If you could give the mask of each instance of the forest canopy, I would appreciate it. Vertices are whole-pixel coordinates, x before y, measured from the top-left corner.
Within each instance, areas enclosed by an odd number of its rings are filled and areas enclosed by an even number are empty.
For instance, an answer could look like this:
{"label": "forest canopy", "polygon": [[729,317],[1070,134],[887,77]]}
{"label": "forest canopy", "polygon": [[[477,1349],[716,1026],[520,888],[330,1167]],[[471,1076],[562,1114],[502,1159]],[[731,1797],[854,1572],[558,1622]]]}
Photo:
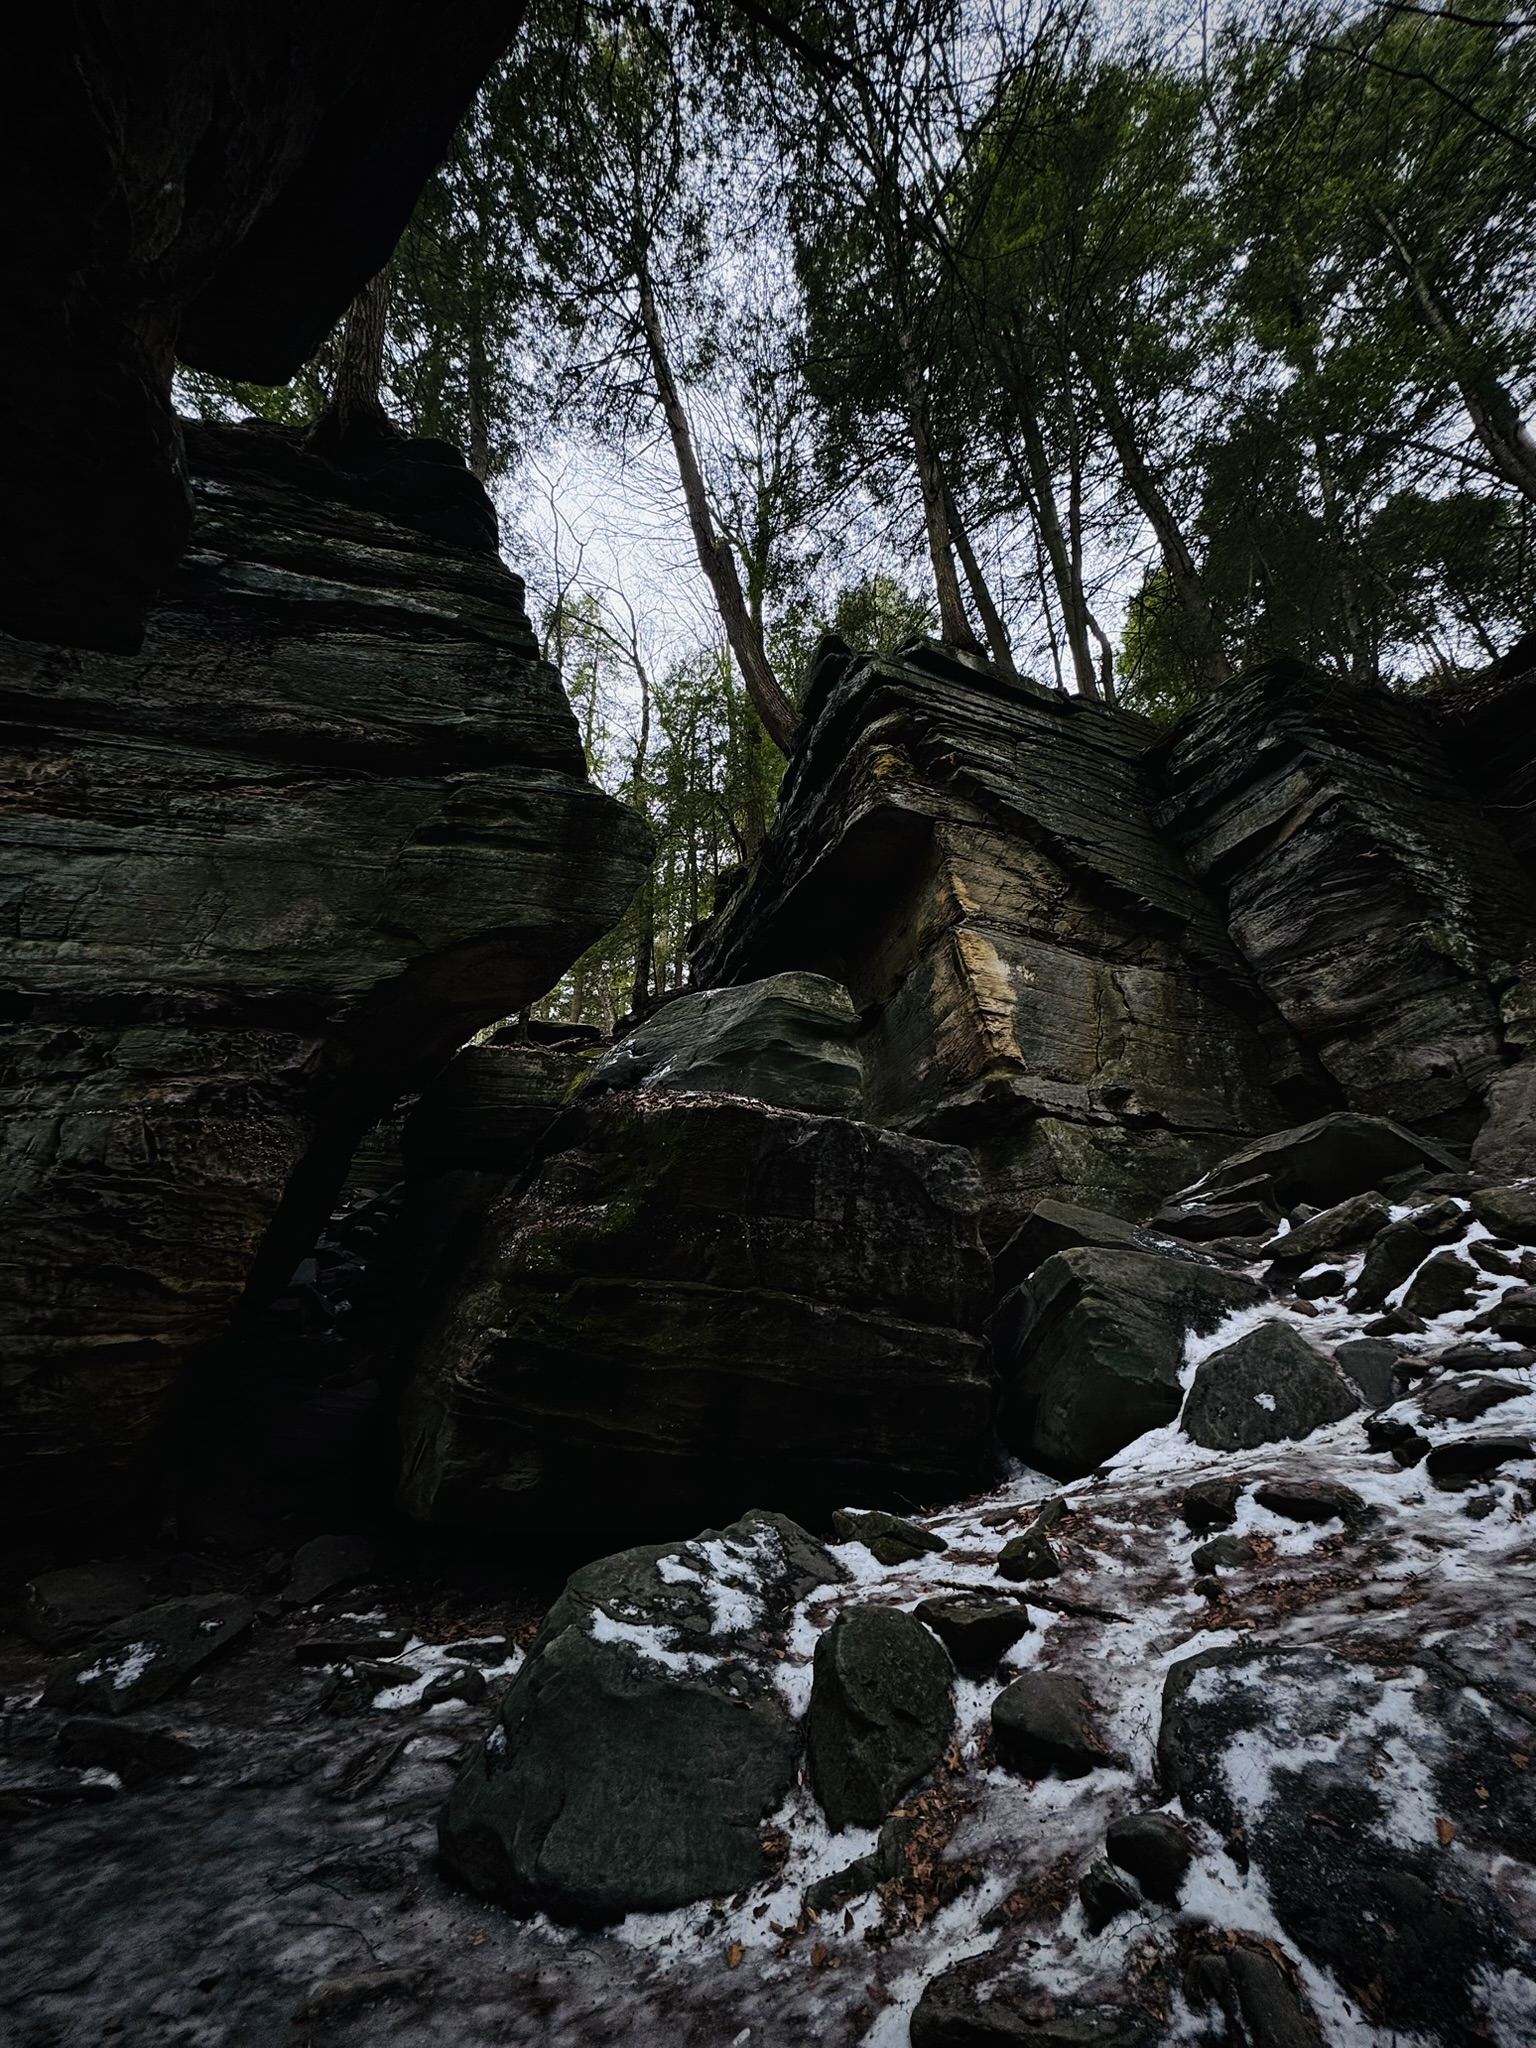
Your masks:
{"label": "forest canopy", "polygon": [[556,1013],[602,1024],[682,983],[686,932],[762,836],[813,651],[824,631],[881,652],[928,632],[1021,677],[1167,719],[1246,664],[1287,652],[1358,688],[1428,689],[1492,663],[1530,626],[1536,445],[1527,426],[1536,375],[1536,25],[1502,4],[1276,4],[1157,12],[1064,0],[693,0],[687,7],[535,0],[524,32],[480,95],[372,297],[292,386],[266,391],[183,375],[183,403],[304,423],[319,419],[361,335],[385,413],[401,430],[455,441],[499,499],[509,558],[527,577],[544,648],[561,665],[595,776],[649,815],[661,846],[656,873],[622,927],[560,985]]}

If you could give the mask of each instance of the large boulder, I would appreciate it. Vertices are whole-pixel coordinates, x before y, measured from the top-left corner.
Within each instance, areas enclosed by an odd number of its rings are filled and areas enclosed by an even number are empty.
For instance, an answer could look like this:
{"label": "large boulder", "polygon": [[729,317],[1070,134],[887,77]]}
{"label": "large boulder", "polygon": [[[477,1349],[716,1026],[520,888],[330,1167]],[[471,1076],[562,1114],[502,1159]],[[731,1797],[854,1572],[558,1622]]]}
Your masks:
{"label": "large boulder", "polygon": [[787,771],[775,821],[753,867],[703,933],[694,952],[695,980],[716,989],[797,968],[835,977],[870,1021],[863,1038],[866,1113],[920,1136],[972,1146],[983,1174],[986,1240],[999,1245],[1043,1197],[1134,1217],[1257,1131],[1324,1104],[1317,1078],[1237,958],[1211,902],[1160,836],[1144,757],[1152,729],[1127,714],[1000,677],[926,642],[891,658],[852,660],[831,650],[810,683],[803,738]]}
{"label": "large boulder", "polygon": [[[1219,1235],[1236,1207],[1246,1206],[1275,1220],[1299,1204],[1330,1209],[1378,1188],[1384,1180],[1417,1171],[1429,1176],[1460,1170],[1456,1157],[1434,1142],[1386,1118],[1352,1112],[1334,1112],[1300,1126],[1270,1134],[1232,1153],[1194,1183],[1168,1198],[1157,1218],[1158,1227],[1199,1240]],[[1290,1256],[1283,1243],[1265,1246],[1273,1255]]]}
{"label": "large boulder", "polygon": [[644,826],[588,782],[576,726],[554,670],[540,660],[518,581],[499,562],[490,502],[450,450],[403,452],[391,482],[337,468],[274,427],[187,427],[198,502],[197,540],[154,611],[143,656],[61,655],[17,641],[0,644],[10,722],[4,886],[13,925],[2,991],[10,1018],[0,1192],[8,1268],[0,1330],[8,1365],[0,1401],[0,1493],[7,1514],[47,1511],[121,1481],[187,1358],[224,1332],[238,1302],[280,1289],[313,1242],[358,1138],[400,1092],[421,1087],[469,1035],[538,995],[621,912],[649,859]]}
{"label": "large boulder", "polygon": [[1495,1075],[1487,1090],[1484,1119],[1471,1148],[1471,1162],[1477,1171],[1502,1178],[1536,1175],[1536,1059],[1527,1056]]}
{"label": "large boulder", "polygon": [[860,1020],[845,987],[821,975],[785,972],[742,986],[695,991],[668,1002],[651,1020],[634,1030],[597,1065],[588,1085],[589,1094],[634,1088],[656,1091],[729,1094],[823,1114],[861,1116],[864,1072],[856,1041]]}
{"label": "large boulder", "polygon": [[648,1546],[600,1560],[576,1573],[552,1608],[487,1736],[465,1764],[439,1824],[443,1868],[458,1882],[513,1909],[590,1925],[733,1893],[765,1876],[771,1866],[762,1826],[792,1786],[799,1734],[772,1680],[790,1609],[808,1593],[841,1578],[839,1567],[805,1532],[781,1516],[752,1513],[736,1524],[680,1544]]}
{"label": "large boulder", "polygon": [[561,1524],[589,1543],[594,1526],[629,1539],[727,1513],[764,1494],[807,1515],[824,1515],[848,1497],[891,1506],[963,1492],[989,1468],[992,1381],[981,1333],[990,1293],[988,1263],[977,1239],[977,1180],[965,1154],[854,1123],[740,1102],[619,1091],[572,1109],[525,1194],[494,1209],[457,1295],[428,1334],[405,1404],[403,1501],[415,1517],[487,1528]]}
{"label": "large boulder", "polygon": [[1134,1252],[1082,1248],[1055,1254],[1031,1277],[1006,1316],[1001,1309],[994,1328],[1003,1336],[996,1362],[1005,1383],[998,1427],[1006,1447],[1039,1468],[1068,1477],[1085,1473],[1145,1432],[1171,1422],[1179,1412],[1184,1341],[1189,1332],[1207,1332],[1234,1311],[1263,1301],[1264,1289],[1245,1275],[1181,1259]]}
{"label": "large boulder", "polygon": [[1196,1371],[1183,1412],[1183,1428],[1192,1439],[1206,1448],[1224,1451],[1251,1449],[1261,1444],[1302,1438],[1323,1426],[1343,1419],[1360,1406],[1359,1396],[1333,1364],[1285,1322],[1271,1317],[1203,1360]]}
{"label": "large boulder", "polygon": [[892,1607],[858,1606],[844,1611],[818,1641],[807,1731],[810,1779],[832,1830],[850,1826],[876,1827],[883,1821],[900,1794],[939,1764],[954,1727],[953,1669],[944,1649],[922,1622]]}
{"label": "large boulder", "polygon": [[1346,1640],[1334,1644],[1250,1644],[1200,1653],[1173,1664],[1165,1682],[1158,1756],[1164,1791],[1225,1842],[1228,1856],[1260,1879],[1283,1934],[1385,2032],[1405,2031],[1447,2048],[1467,2040],[1467,2016],[1498,1971],[1530,1972],[1530,1945],[1513,1938],[1508,1911],[1487,1881],[1488,1858],[1528,1860],[1536,1849],[1536,1797],[1526,1765],[1530,1729],[1524,1710],[1496,1670],[1484,1679],[1478,1654],[1459,1647],[1454,1666],[1396,1642],[1391,1654]]}
{"label": "large boulder", "polygon": [[401,1160],[413,1188],[451,1173],[483,1172],[507,1179],[516,1178],[531,1165],[536,1148],[555,1123],[562,1108],[593,1068],[595,1055],[569,1042],[546,1043],[514,1036],[508,1041],[469,1045],[459,1050],[416,1101],[401,1131]]}

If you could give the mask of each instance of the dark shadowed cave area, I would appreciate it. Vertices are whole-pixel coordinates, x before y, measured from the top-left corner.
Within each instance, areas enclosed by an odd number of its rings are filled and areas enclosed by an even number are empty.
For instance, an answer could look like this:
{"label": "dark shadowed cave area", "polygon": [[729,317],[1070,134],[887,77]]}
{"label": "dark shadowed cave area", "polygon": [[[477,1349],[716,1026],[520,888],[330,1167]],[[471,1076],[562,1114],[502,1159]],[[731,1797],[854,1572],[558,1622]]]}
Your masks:
{"label": "dark shadowed cave area", "polygon": [[[1149,133],[1203,133],[1179,55],[1058,20],[886,0],[866,21],[794,10],[364,6],[155,9],[129,0],[51,16],[0,143],[24,226],[5,294],[0,686],[5,729],[0,1211],[0,2037],[23,2048],[555,2048],[979,2048],[1520,2048],[1536,2036],[1536,634],[1492,636],[1468,593],[1519,525],[1505,617],[1525,628],[1523,357],[1449,352],[1410,426],[1460,408],[1493,508],[1406,626],[1330,595],[1356,649],[1334,658],[1302,590],[1341,549],[1326,475],[1310,558],[1284,555],[1273,468],[1251,529],[1279,565],[1259,637],[1225,584],[1213,455],[1202,527],[1121,399],[1155,322],[1144,306],[1111,376],[1075,307],[1064,389],[1098,438],[1089,470],[1022,354],[961,379],[960,314],[993,242],[959,243],[919,361],[900,293],[941,275],[912,183],[867,174],[841,240],[795,190],[893,79],[979,92],[955,54],[1005,49],[945,187],[955,220],[1032,193],[1043,248],[1064,236],[1052,144],[1080,187],[1115,195]],[[795,386],[822,423],[815,488],[849,524],[837,448],[933,602],[880,569],[816,612],[811,546],[762,562],[699,424],[720,347],[666,356],[680,316],[635,246],[670,132],[650,118],[665,75],[682,166],[718,150],[776,164],[806,336],[860,335],[858,370],[791,349],[742,394]],[[595,207],[608,144],[635,167],[620,221],[632,405],[668,458],[714,651],[652,674],[633,603],[539,578],[507,478],[533,496],[531,352],[504,388],[462,334],[577,333],[606,289],[567,211],[529,257],[560,163]],[[1220,90],[1301,123],[1323,28],[1385,72],[1405,34],[1455,122],[1475,23],[1286,4],[1221,49]],[[1110,474],[1150,547],[1113,649],[1087,602]],[[1035,583],[971,541],[1015,486]],[[632,753],[621,775],[598,714],[603,664],[627,665]],[[1422,269],[1405,305],[1446,350],[1445,274]],[[1515,22],[1473,81],[1492,107],[1529,34]],[[1020,405],[1011,472],[963,434]],[[1375,228],[1358,263],[1394,263],[1408,230],[1376,200]],[[1260,257],[1284,237],[1230,166]],[[1493,242],[1525,188],[1475,190]],[[722,146],[707,108],[725,80],[746,109]],[[1024,606],[1039,610],[1056,668],[1025,662]],[[1391,669],[1408,642],[1437,648],[1433,674]],[[882,272],[848,223],[889,227]],[[1394,299],[1381,360],[1411,357]]]}

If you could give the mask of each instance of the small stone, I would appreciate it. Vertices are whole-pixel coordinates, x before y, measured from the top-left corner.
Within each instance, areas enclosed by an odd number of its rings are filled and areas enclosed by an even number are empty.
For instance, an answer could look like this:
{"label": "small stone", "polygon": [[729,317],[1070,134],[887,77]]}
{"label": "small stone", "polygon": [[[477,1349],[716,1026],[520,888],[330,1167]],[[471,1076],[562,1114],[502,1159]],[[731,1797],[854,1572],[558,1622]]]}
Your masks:
{"label": "small stone", "polygon": [[1477,1240],[1465,1246],[1467,1256],[1484,1272],[1500,1278],[1521,1276],[1521,1265],[1517,1259],[1485,1240]]}
{"label": "small stone", "polygon": [[1416,1230],[1433,1244],[1442,1244],[1464,1235],[1469,1213],[1457,1202],[1446,1196],[1410,1213],[1405,1220]]}
{"label": "small stone", "polygon": [[80,1717],[66,1721],[59,1730],[56,1746],[61,1764],[77,1769],[100,1768],[114,1773],[130,1784],[168,1775],[189,1773],[203,1761],[203,1751],[168,1730],[131,1725],[109,1718]]}
{"label": "small stone", "polygon": [[1195,1956],[1185,1972],[1185,1988],[1196,2009],[1212,2005],[1230,2018],[1221,2038],[1253,2044],[1251,2048],[1324,2048],[1323,2036],[1305,2005],[1290,1972],[1270,1950],[1250,1936],[1217,1935],[1223,1946]]}
{"label": "small stone", "polygon": [[1477,1269],[1454,1252],[1442,1250],[1430,1257],[1418,1270],[1403,1300],[1405,1313],[1429,1319],[1468,1306],[1478,1281]]}
{"label": "small stone", "polygon": [[1271,1318],[1202,1362],[1196,1372],[1181,1418],[1186,1435],[1207,1448],[1226,1451],[1251,1448],[1269,1442],[1298,1439],[1355,1411],[1360,1399],[1328,1360],[1287,1324]]}
{"label": "small stone", "polygon": [[330,1593],[366,1577],[374,1569],[375,1551],[372,1540],[367,1535],[322,1535],[301,1546],[294,1556],[290,1581],[281,1596],[286,1606],[310,1606]]}
{"label": "small stone", "polygon": [[1228,1204],[1207,1206],[1198,1204],[1165,1208],[1153,1218],[1149,1228],[1166,1236],[1198,1242],[1227,1237],[1270,1239],[1279,1214],[1271,1202],[1247,1201]]}
{"label": "small stone", "polygon": [[423,1711],[454,1700],[474,1705],[484,1700],[488,1690],[487,1680],[482,1672],[469,1667],[460,1667],[441,1674],[430,1682],[420,1697],[419,1705]]}
{"label": "small stone", "polygon": [[1512,1186],[1499,1186],[1475,1191],[1471,1198],[1471,1214],[1494,1236],[1519,1244],[1536,1246],[1536,1190]]}
{"label": "small stone", "polygon": [[1366,1438],[1371,1449],[1378,1452],[1389,1452],[1400,1466],[1406,1469],[1418,1463],[1429,1450],[1428,1440],[1410,1424],[1399,1417],[1371,1417],[1366,1424]]}
{"label": "small stone", "polygon": [[1405,1219],[1388,1225],[1370,1243],[1361,1272],[1347,1298],[1349,1306],[1357,1310],[1381,1309],[1389,1294],[1419,1268],[1434,1250],[1434,1241]]}
{"label": "small stone", "polygon": [[919,1603],[915,1615],[938,1635],[960,1671],[979,1675],[995,1668],[1002,1655],[1033,1626],[1027,1607],[1016,1601],[982,1591],[932,1597]]}
{"label": "small stone", "polygon": [[1522,1286],[1505,1292],[1478,1321],[1500,1337],[1525,1342],[1536,1340],[1536,1287]]}
{"label": "small stone", "polygon": [[252,1625],[254,1614],[250,1603],[238,1595],[210,1594],[162,1604],[115,1625],[86,1650],[53,1671],[43,1692],[44,1706],[65,1709],[88,1709],[114,1716],[161,1698]]}
{"label": "small stone", "polygon": [[1504,1463],[1528,1459],[1532,1456],[1532,1444],[1528,1438],[1510,1436],[1470,1439],[1434,1446],[1428,1452],[1425,1462],[1428,1475],[1434,1481],[1475,1478],[1494,1470]]}
{"label": "small stone", "polygon": [[1204,1534],[1217,1529],[1229,1527],[1236,1517],[1236,1505],[1241,1493],[1239,1482],[1222,1479],[1209,1479],[1198,1482],[1186,1489],[1181,1501],[1181,1515],[1187,1526],[1197,1534]]}
{"label": "small stone", "polygon": [[1417,1397],[1421,1415],[1436,1421],[1470,1422],[1478,1419],[1492,1408],[1527,1393],[1529,1389],[1519,1382],[1490,1376],[1468,1376],[1453,1374],[1438,1380]]}
{"label": "small stone", "polygon": [[387,1998],[415,1996],[423,1989],[431,1974],[430,1967],[382,1969],[322,1980],[312,1987],[297,2017],[306,2020],[337,2020]]}
{"label": "small stone", "polygon": [[1255,1488],[1254,1499],[1258,1505],[1287,1519],[1308,1523],[1323,1523],[1340,1518],[1349,1527],[1359,1526],[1373,1512],[1362,1498],[1350,1488],[1339,1483],[1320,1479],[1312,1481],[1272,1481]]}
{"label": "small stone", "polygon": [[990,1953],[944,1970],[926,1984],[910,2021],[910,2048],[1149,2048],[1165,2035],[1161,2024],[1136,2006],[1079,2004],[1042,1994],[1038,1981],[1026,1974],[1011,1981],[999,1974],[999,1957]]}
{"label": "small stone", "polygon": [[833,1532],[839,1541],[860,1541],[882,1565],[891,1566],[913,1561],[924,1554],[941,1553],[946,1547],[944,1540],[913,1522],[884,1511],[863,1512],[839,1510],[832,1515]]}
{"label": "small stone", "polygon": [[1341,1295],[1346,1284],[1347,1276],[1343,1268],[1324,1266],[1301,1275],[1295,1283],[1295,1293],[1298,1298],[1310,1301],[1331,1299]]}
{"label": "small stone", "polygon": [[1376,1318],[1364,1326],[1363,1334],[1370,1338],[1382,1338],[1424,1333],[1426,1326],[1421,1318],[1409,1315],[1400,1309],[1394,1309]]}
{"label": "small stone", "polygon": [[992,1704],[991,1719],[994,1741],[1000,1760],[1029,1778],[1054,1775],[1070,1778],[1081,1776],[1111,1760],[1096,1724],[1090,1699],[1081,1682],[1061,1674],[1031,1671],[1012,1682]]}
{"label": "small stone", "polygon": [[1335,1364],[1341,1368],[1373,1407],[1385,1406],[1394,1397],[1396,1373],[1401,1355],[1399,1347],[1386,1337],[1356,1337],[1336,1345],[1332,1353]]}
{"label": "small stone", "polygon": [[1307,1264],[1320,1256],[1365,1243],[1389,1222],[1391,1206],[1384,1196],[1372,1190],[1317,1213],[1287,1233],[1271,1238],[1262,1248],[1261,1256],[1296,1264]]}
{"label": "small stone", "polygon": [[1135,1891],[1113,1868],[1108,1861],[1101,1859],[1092,1863],[1079,1881],[1078,1892],[1091,1931],[1097,1933],[1122,1913],[1134,1908],[1139,1902]]}
{"label": "small stone", "polygon": [[1197,1574],[1203,1575],[1222,1569],[1237,1569],[1253,1563],[1256,1555],[1253,1539],[1247,1536],[1223,1535],[1204,1543],[1192,1553],[1191,1564]]}
{"label": "small stone", "polygon": [[390,1659],[397,1656],[405,1649],[408,1639],[404,1633],[366,1637],[354,1636],[320,1636],[303,1640],[293,1647],[294,1662],[306,1667],[317,1667],[350,1662]]}
{"label": "small stone", "polygon": [[847,1609],[817,1641],[811,1701],[807,1717],[807,1752],[813,1788],[834,1833],[849,1825],[878,1826],[898,1796],[939,1762],[952,1734],[954,1715],[951,1661],[929,1630],[912,1616],[890,1608],[863,1606]]}
{"label": "small stone", "polygon": [[1038,1528],[1032,1528],[1006,1543],[998,1557],[997,1570],[1001,1576],[1015,1583],[1038,1582],[1060,1575],[1062,1568],[1059,1558],[1046,1537]]}
{"label": "small stone", "polygon": [[1121,1818],[1110,1825],[1106,1835],[1107,1855],[1113,1863],[1134,1875],[1145,1897],[1167,1905],[1175,1904],[1192,1859],[1192,1848],[1186,1831],[1170,1814],[1155,1810]]}

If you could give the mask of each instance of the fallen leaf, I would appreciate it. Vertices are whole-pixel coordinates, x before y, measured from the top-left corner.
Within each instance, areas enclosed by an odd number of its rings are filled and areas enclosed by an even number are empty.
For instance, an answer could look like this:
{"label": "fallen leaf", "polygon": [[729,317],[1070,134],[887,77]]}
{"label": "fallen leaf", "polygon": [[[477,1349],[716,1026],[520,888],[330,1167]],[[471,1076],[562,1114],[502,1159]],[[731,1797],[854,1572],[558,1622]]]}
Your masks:
{"label": "fallen leaf", "polygon": [[1442,1817],[1436,1821],[1436,1833],[1441,1846],[1448,1846],[1454,1839],[1456,1832],[1454,1824],[1446,1818]]}
{"label": "fallen leaf", "polygon": [[819,1941],[813,1945],[810,1956],[810,1960],[812,1968],[821,1968],[825,1966],[829,1958],[830,1952],[825,1944]]}
{"label": "fallen leaf", "polygon": [[1489,1788],[1480,1785],[1475,1788],[1476,1797],[1481,1801],[1486,1801],[1490,1799],[1491,1795]]}
{"label": "fallen leaf", "polygon": [[745,1952],[743,1943],[739,1941],[733,1941],[726,1948],[726,1961],[728,1970],[735,1970],[742,1962]]}
{"label": "fallen leaf", "polygon": [[1511,1761],[1517,1768],[1524,1769],[1528,1766],[1529,1758],[1528,1753],[1514,1752],[1511,1756]]}

